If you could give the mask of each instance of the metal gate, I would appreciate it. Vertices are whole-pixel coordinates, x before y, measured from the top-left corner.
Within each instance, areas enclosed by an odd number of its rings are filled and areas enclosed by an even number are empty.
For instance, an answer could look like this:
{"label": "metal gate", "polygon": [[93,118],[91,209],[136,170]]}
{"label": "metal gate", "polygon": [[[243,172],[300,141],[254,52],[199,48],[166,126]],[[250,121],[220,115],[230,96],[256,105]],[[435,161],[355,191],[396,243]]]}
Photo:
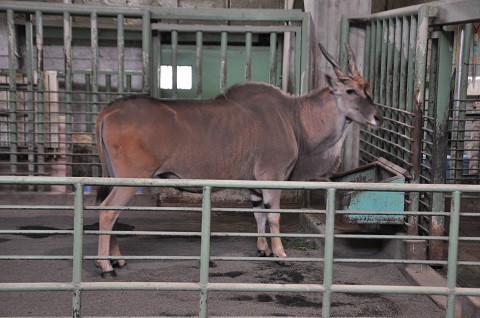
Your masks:
{"label": "metal gate", "polygon": [[[292,93],[299,94],[309,90],[307,35],[309,30],[310,16],[298,10],[206,9],[188,9],[149,7],[93,6],[15,1],[3,1],[0,5],[0,15],[4,16],[8,33],[8,60],[3,61],[7,66],[0,70],[0,146],[2,150],[0,174],[7,175],[51,176],[101,176],[100,167],[97,157],[93,130],[95,118],[101,108],[117,97],[128,94],[146,94],[163,98],[211,98],[235,83],[252,80],[266,82],[279,86],[283,85]],[[290,52],[286,68],[282,66],[284,46]],[[182,76],[188,77],[186,88],[177,81]]]}
{"label": "metal gate", "polygon": [[[474,107],[469,110],[465,105],[473,99],[467,97],[467,80],[471,49],[472,25],[464,22],[480,21],[480,16],[468,9],[479,5],[474,1],[461,1],[454,4],[419,5],[371,15],[347,17],[342,20],[342,43],[347,41],[350,26],[364,28],[366,33],[365,48],[364,77],[371,85],[372,98],[383,110],[387,126],[379,132],[360,131],[360,162],[372,162],[378,157],[383,157],[412,172],[414,183],[476,183],[477,172],[469,173],[471,165],[475,171],[478,160],[478,149],[475,129],[476,111]],[[420,232],[429,235],[444,235],[444,218],[439,216],[408,217],[409,232],[413,234]],[[425,192],[411,194],[407,202],[414,210],[443,211],[445,202],[443,195]],[[440,244],[431,241],[429,249],[431,259],[443,259],[444,252]],[[346,68],[346,53],[342,45],[343,52],[342,60]],[[469,155],[475,154],[475,159],[469,160]],[[472,145],[466,150],[466,143]]]}

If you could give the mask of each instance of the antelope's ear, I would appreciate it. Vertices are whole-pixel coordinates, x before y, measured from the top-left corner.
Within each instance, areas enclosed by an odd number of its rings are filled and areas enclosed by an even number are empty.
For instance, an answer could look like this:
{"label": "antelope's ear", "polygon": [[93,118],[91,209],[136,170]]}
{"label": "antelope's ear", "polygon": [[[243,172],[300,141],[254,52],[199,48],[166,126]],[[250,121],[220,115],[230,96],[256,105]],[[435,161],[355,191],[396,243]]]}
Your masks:
{"label": "antelope's ear", "polygon": [[337,94],[338,92],[338,81],[330,76],[331,75],[325,75],[328,85],[332,90],[334,94]]}

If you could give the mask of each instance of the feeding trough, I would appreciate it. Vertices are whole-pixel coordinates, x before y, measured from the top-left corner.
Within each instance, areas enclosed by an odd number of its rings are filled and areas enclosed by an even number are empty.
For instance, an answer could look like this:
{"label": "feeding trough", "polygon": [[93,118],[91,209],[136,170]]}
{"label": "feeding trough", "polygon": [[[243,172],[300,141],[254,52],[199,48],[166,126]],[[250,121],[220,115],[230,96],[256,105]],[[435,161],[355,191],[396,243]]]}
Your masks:
{"label": "feeding trough", "polygon": [[[338,196],[336,210],[363,211],[382,211],[389,212],[388,214],[340,214],[340,218],[343,223],[354,224],[403,224],[404,220],[404,192],[382,191],[339,191]],[[412,179],[408,171],[394,164],[383,158],[379,158],[379,160],[332,176],[330,180],[334,182],[353,182],[376,183],[405,183],[406,179]],[[398,214],[390,212],[398,212]]]}

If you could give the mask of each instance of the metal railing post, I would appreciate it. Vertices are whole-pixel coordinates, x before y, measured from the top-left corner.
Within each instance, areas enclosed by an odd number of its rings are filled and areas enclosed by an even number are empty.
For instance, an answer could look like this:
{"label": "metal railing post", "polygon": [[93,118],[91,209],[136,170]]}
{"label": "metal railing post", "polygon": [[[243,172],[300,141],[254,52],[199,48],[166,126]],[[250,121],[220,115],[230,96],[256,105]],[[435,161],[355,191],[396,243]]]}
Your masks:
{"label": "metal railing post", "polygon": [[73,311],[72,315],[74,318],[81,317],[81,291],[80,287],[82,279],[83,244],[83,207],[84,203],[83,198],[83,184],[77,183],[75,186],[74,217],[74,232],[73,236],[74,240],[73,253],[73,268],[72,283],[74,287],[73,304]]}
{"label": "metal railing post", "polygon": [[201,289],[200,302],[200,312],[199,317],[207,317],[207,310],[208,312],[207,303],[208,295],[207,291],[209,276],[210,245],[210,236],[211,214],[211,187],[207,186],[203,188],[202,215],[201,249],[200,272],[200,285]]}
{"label": "metal railing post", "polygon": [[455,300],[456,296],[455,292],[456,288],[457,273],[458,253],[459,230],[460,218],[460,211],[461,191],[454,191],[452,195],[452,207],[450,217],[450,221],[448,250],[448,254],[447,287],[450,292],[447,298],[447,307],[446,318],[455,318]]}
{"label": "metal railing post", "polygon": [[333,278],[332,279],[333,271],[333,259],[334,237],[335,206],[335,196],[336,190],[331,188],[327,189],[326,208],[325,238],[324,243],[324,272],[323,285],[326,289],[323,295],[322,310],[322,318],[330,318],[331,298],[332,290],[331,290]]}

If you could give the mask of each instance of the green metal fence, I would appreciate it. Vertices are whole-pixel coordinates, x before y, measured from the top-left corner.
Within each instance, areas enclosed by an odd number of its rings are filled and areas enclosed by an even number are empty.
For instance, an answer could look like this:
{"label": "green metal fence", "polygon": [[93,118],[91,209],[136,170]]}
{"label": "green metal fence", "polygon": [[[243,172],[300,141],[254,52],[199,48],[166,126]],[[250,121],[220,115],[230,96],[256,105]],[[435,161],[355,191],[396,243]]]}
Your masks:
{"label": "green metal fence", "polygon": [[[1,1],[0,16],[6,20],[9,53],[0,72],[0,175],[56,176],[101,176],[101,169],[97,157],[93,132],[96,114],[111,101],[126,94],[145,94],[162,98],[186,98],[197,99],[214,97],[235,83],[247,81],[262,81],[278,86],[289,77],[287,88],[291,93],[299,94],[310,90],[307,63],[307,42],[310,19],[308,15],[298,10],[262,9],[188,9],[151,7],[101,6],[13,1]],[[179,87],[177,82],[178,70],[184,66],[188,67],[191,84],[189,88]],[[289,70],[282,70],[283,47],[292,48],[291,63]],[[172,86],[162,87],[162,80],[169,78]],[[161,72],[164,66],[171,68],[171,75]],[[284,34],[290,34],[290,43],[285,40]]]}
{"label": "green metal fence", "polygon": [[[199,317],[208,317],[207,295],[212,291],[224,291],[302,292],[323,294],[322,318],[330,317],[332,294],[339,293],[409,294],[428,295],[445,295],[448,299],[445,317],[455,318],[455,299],[460,296],[480,296],[480,288],[467,288],[457,287],[457,266],[479,266],[480,262],[467,261],[458,259],[459,242],[478,242],[480,237],[461,237],[458,232],[461,217],[479,217],[478,213],[460,211],[462,195],[475,194],[480,193],[480,186],[469,185],[381,184],[351,183],[235,181],[209,180],[173,180],[127,179],[70,178],[31,177],[0,177],[0,184],[15,184],[38,185],[58,184],[76,186],[74,206],[0,205],[0,209],[29,209],[33,210],[48,209],[71,209],[74,214],[74,230],[51,231],[37,230],[0,230],[0,235],[25,234],[43,234],[48,233],[73,235],[74,245],[72,256],[19,255],[0,255],[0,260],[73,260],[72,281],[55,283],[50,282],[30,283],[0,283],[0,292],[39,291],[72,291],[73,298],[72,309],[73,317],[81,317],[82,291],[93,290],[172,290],[195,291],[200,292]],[[285,237],[297,236],[318,238],[324,241],[324,256],[320,258],[286,258],[285,261],[322,263],[324,269],[323,282],[316,284],[215,283],[209,282],[209,261],[276,261],[276,258],[246,257],[213,257],[210,253],[210,238],[217,236],[256,236],[256,233],[215,233],[210,230],[211,216],[212,212],[272,212],[272,210],[254,209],[212,208],[211,201],[211,191],[218,188],[255,189],[269,188],[274,189],[292,189],[325,190],[326,209],[280,209],[279,213],[305,213],[325,215],[325,234],[283,234],[278,236]],[[412,210],[404,212],[408,216],[431,215],[439,215],[450,218],[449,235],[422,237],[420,239],[443,242],[448,245],[448,260],[382,259],[359,259],[335,258],[333,252],[335,239],[347,238],[370,239],[414,240],[420,237],[415,235],[339,234],[334,231],[335,216],[348,213],[363,214],[389,214],[381,211],[347,211],[335,209],[336,193],[341,190],[405,192],[430,192],[451,194],[452,202],[450,211],[427,212]],[[102,184],[128,186],[202,188],[204,193],[202,207],[197,209],[202,215],[201,232],[91,231],[83,229],[83,217],[85,209],[100,209],[100,207],[85,206],[83,190],[84,185],[100,185]],[[199,256],[121,256],[122,259],[177,260],[200,260],[200,278],[198,282],[86,282],[82,281],[83,260],[106,259],[116,259],[120,257],[100,257],[83,254],[83,245],[84,235],[100,235],[98,234],[133,235],[184,235],[201,237],[201,251]],[[421,264],[446,265],[448,270],[446,286],[351,285],[334,283],[332,278],[335,264],[360,262],[380,264]],[[109,209],[136,210],[146,209],[137,207],[109,207]],[[182,208],[152,207],[148,210],[182,210]],[[271,233],[264,236],[271,237]]]}
{"label": "green metal fence", "polygon": [[[470,106],[477,99],[467,96],[468,75],[476,72],[470,65],[474,58],[472,47],[472,25],[464,22],[480,21],[478,14],[469,12],[468,7],[478,5],[475,1],[459,1],[455,6],[436,3],[414,6],[370,15],[346,17],[342,21],[342,44],[348,37],[350,27],[362,28],[366,31],[365,46],[364,77],[371,85],[372,98],[383,110],[386,122],[385,129],[375,132],[361,131],[360,142],[360,161],[364,163],[383,157],[410,171],[414,177],[411,181],[417,183],[478,183],[478,158],[479,148],[475,128],[478,124],[475,107]],[[419,231],[428,235],[441,235],[444,231],[444,217],[409,217],[408,224],[412,234]],[[425,192],[411,195],[406,202],[414,208],[426,211],[440,211],[444,204],[444,195]],[[429,250],[431,259],[441,259],[443,254],[442,248],[432,242]],[[343,50],[342,63],[346,68],[346,52]],[[463,12],[458,15],[451,12]]]}

